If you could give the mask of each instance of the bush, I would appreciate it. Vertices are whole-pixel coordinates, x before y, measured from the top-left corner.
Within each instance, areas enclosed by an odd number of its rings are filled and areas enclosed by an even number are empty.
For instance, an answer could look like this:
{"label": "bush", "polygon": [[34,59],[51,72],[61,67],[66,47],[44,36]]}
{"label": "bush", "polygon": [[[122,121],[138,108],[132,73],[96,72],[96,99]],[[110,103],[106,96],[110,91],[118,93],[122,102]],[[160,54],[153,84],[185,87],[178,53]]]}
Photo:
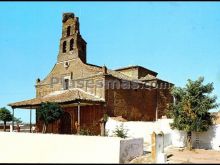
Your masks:
{"label": "bush", "polygon": [[118,127],[117,125],[116,128],[113,132],[114,135],[121,138],[127,138],[128,137],[127,134],[128,130],[124,129],[123,124],[122,124]]}
{"label": "bush", "polygon": [[80,129],[79,134],[80,135],[86,135],[88,136],[91,135],[89,136],[93,135],[88,129]]}

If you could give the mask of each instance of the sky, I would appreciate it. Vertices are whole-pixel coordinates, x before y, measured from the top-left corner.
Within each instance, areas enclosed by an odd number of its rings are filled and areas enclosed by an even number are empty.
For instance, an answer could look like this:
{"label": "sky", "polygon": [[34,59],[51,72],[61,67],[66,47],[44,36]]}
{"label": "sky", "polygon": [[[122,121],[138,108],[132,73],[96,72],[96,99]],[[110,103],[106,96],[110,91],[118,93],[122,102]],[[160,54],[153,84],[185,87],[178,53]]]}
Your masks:
{"label": "sky", "polygon": [[[30,99],[35,97],[35,83],[37,78],[44,79],[51,70],[56,62],[59,48],[59,41],[61,37],[62,19],[63,12],[73,12],[79,18],[81,35],[87,41],[87,61],[92,64],[101,65],[106,65],[108,68],[113,69],[131,65],[139,65],[154,71],[158,72],[158,77],[173,83],[177,86],[182,87],[187,83],[187,79],[195,80],[200,76],[204,76],[206,83],[213,82],[215,90],[212,95],[217,95],[220,104],[220,62],[219,58],[220,52],[220,2],[0,2],[0,65],[1,69],[0,74],[0,107],[6,107],[10,110],[12,109],[6,105],[9,103]],[[29,122],[29,110],[21,109],[15,109],[15,116],[20,118],[25,122]],[[35,122],[35,116],[33,112],[32,121]]]}

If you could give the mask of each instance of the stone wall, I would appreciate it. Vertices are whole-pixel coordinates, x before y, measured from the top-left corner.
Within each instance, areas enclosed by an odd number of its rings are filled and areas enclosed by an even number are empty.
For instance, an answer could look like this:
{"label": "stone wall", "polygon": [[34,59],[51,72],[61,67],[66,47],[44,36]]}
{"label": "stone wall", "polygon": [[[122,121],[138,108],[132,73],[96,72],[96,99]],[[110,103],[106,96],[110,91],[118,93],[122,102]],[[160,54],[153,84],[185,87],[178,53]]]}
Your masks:
{"label": "stone wall", "polygon": [[120,141],[120,163],[126,163],[134,158],[138,156],[143,155],[143,138],[137,138],[135,139],[125,139]]}
{"label": "stone wall", "polygon": [[[95,86],[91,89],[87,89],[86,82],[91,81],[103,81],[103,77],[101,75],[99,76],[94,76],[97,74],[102,73],[102,68],[97,67],[93,67],[85,64],[79,59],[74,59],[76,60],[69,61],[69,64],[67,68],[63,67],[65,63],[61,62],[56,64],[52,70],[45,79],[38,83],[37,83],[36,87],[36,91],[37,97],[41,97],[51,92],[64,89],[63,88],[63,83],[62,83],[64,79],[65,78],[69,79],[70,83],[74,82],[75,83],[69,85],[72,87],[80,88],[85,91],[89,91],[90,90],[92,94],[96,94],[102,98],[104,97],[104,89],[102,88],[95,88]],[[84,83],[83,85],[80,84]]]}

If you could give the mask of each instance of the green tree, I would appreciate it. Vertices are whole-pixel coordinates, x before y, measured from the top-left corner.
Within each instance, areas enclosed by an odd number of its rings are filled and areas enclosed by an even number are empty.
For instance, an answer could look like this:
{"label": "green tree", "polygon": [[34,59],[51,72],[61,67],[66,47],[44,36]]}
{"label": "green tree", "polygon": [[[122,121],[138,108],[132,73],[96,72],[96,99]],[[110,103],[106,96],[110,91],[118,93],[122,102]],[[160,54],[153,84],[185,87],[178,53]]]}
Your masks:
{"label": "green tree", "polygon": [[6,108],[4,107],[0,109],[0,121],[1,119],[4,123],[4,131],[6,131],[6,122],[8,121],[12,121],[12,117],[13,119],[11,112]]}
{"label": "green tree", "polygon": [[63,113],[64,113],[62,109],[57,103],[48,102],[46,103],[42,103],[39,109],[36,110],[37,114],[37,119],[42,121],[43,122],[43,126],[42,133],[46,133],[48,124],[51,123],[52,123],[60,118]]}
{"label": "green tree", "polygon": [[22,122],[21,118],[18,118],[14,117],[14,121],[18,124],[21,124]]}
{"label": "green tree", "polygon": [[173,123],[171,123],[171,128],[174,129],[182,130],[187,132],[187,147],[190,151],[192,149],[192,145],[191,136],[193,131],[196,132],[200,132],[207,131],[212,124],[213,115],[208,111],[211,109],[218,108],[218,104],[216,102],[217,97],[215,96],[211,96],[211,94],[214,88],[213,83],[209,83],[205,85],[203,84],[204,80],[204,78],[203,77],[199,77],[196,81],[193,81],[189,79],[185,87],[184,88],[176,87],[173,88],[171,93],[172,93],[176,101],[168,106],[167,116],[173,118]]}

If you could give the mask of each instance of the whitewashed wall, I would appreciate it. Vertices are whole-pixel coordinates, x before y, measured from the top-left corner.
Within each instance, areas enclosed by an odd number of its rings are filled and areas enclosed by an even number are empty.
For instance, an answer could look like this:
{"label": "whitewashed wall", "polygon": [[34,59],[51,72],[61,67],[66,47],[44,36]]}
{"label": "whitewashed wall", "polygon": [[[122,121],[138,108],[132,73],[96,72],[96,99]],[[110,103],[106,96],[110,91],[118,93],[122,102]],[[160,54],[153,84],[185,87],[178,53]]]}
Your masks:
{"label": "whitewashed wall", "polygon": [[[108,132],[108,136],[114,136],[113,132],[116,128],[117,126],[119,127],[122,123],[125,130],[126,129],[128,133],[128,137],[139,138],[141,138],[140,137],[144,139],[144,142],[151,143],[151,135],[153,131],[157,133],[161,131],[163,131],[164,134],[170,133],[171,131],[171,129],[169,125],[172,121],[172,119],[161,119],[156,122],[150,122],[136,121],[120,122],[112,119],[110,116],[106,124],[106,131]],[[168,136],[167,134],[166,138]]]}
{"label": "whitewashed wall", "polygon": [[[212,134],[213,136],[211,139],[210,144],[211,142],[211,147],[212,149],[220,151],[220,124],[212,126],[212,129],[208,130],[210,131],[206,133],[208,134]],[[207,136],[203,134],[203,135],[200,136],[203,137],[204,140]]]}
{"label": "whitewashed wall", "polygon": [[[186,145],[186,132],[183,131],[173,130],[170,127],[170,123],[174,122],[173,121],[172,119],[160,119],[156,122],[145,122],[135,121],[122,122],[116,121],[111,118],[110,117],[108,121],[106,124],[106,129],[109,135],[109,136],[113,136],[113,131],[115,130],[116,126],[121,126],[119,125],[123,124],[124,128],[127,129],[129,137],[138,138],[142,137],[144,139],[144,143],[152,144],[151,143],[151,135],[153,131],[157,133],[161,131],[164,133],[164,146],[166,147],[172,144],[173,146],[180,147],[185,147]],[[198,136],[199,142],[199,148],[209,149],[220,150],[220,124],[210,127],[207,132],[197,133],[192,132],[192,137],[193,147],[196,147],[196,136]]]}
{"label": "whitewashed wall", "polygon": [[[220,152],[220,124],[216,125],[211,126],[207,132],[203,132],[197,133],[193,132],[192,137],[193,146],[195,147],[197,146],[198,148],[209,149],[219,150]],[[196,139],[198,139],[198,143],[196,143]]]}
{"label": "whitewashed wall", "polygon": [[171,133],[165,133],[164,136],[164,147],[166,147],[172,145],[172,138]]}
{"label": "whitewashed wall", "polygon": [[171,142],[173,146],[178,147],[185,147],[186,145],[186,132],[182,131],[174,130],[172,130],[170,134],[171,134]]}
{"label": "whitewashed wall", "polygon": [[0,132],[0,162],[3,163],[122,163],[127,160],[143,154],[143,139],[123,139],[115,137],[88,136],[67,135],[51,134],[26,133],[8,132]]}
{"label": "whitewashed wall", "polygon": [[[214,125],[210,127],[208,131],[204,132],[192,132],[192,141],[193,147],[197,148],[208,149],[212,149],[220,151],[220,124],[216,125]],[[172,144],[173,145],[177,147],[185,147],[186,145],[186,139],[187,135],[186,132],[182,131],[175,130],[171,132]],[[196,139],[198,139],[198,142],[196,142]]]}

